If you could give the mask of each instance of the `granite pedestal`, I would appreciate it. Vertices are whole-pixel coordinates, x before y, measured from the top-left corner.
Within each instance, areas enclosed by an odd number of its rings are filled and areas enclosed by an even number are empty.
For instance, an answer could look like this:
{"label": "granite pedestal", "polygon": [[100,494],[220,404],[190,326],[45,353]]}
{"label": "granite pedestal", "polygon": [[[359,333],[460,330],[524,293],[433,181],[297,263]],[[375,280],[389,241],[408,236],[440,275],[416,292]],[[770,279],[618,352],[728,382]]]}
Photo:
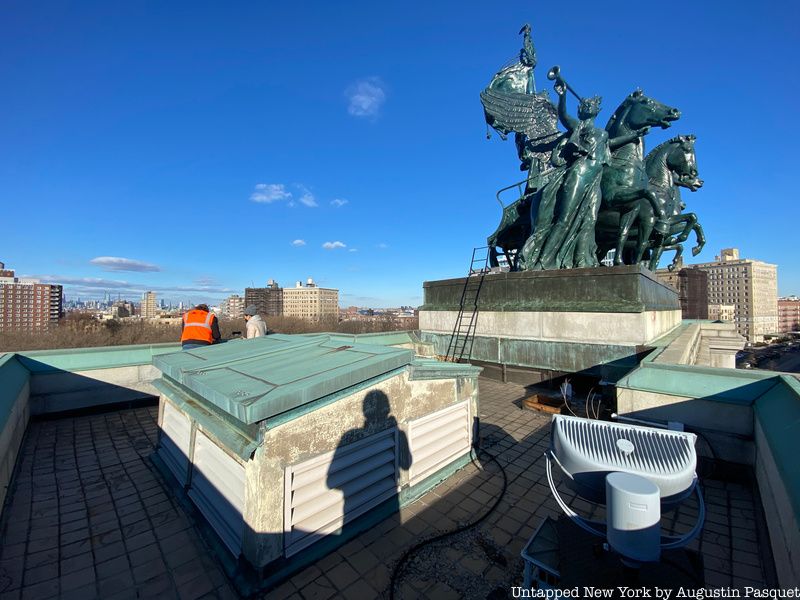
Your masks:
{"label": "granite pedestal", "polygon": [[[527,272],[506,272],[479,274],[473,277],[424,282],[424,305],[420,308],[419,323],[422,341],[433,343],[437,354],[446,356],[460,310],[468,321],[475,306],[477,312],[470,361],[485,367],[487,375],[526,384],[553,378],[565,373],[585,373],[614,381],[635,366],[650,349],[649,344],[681,324],[681,312],[677,291],[661,282],[647,269],[637,265],[626,266]],[[461,308],[464,287],[478,288],[477,301]]]}

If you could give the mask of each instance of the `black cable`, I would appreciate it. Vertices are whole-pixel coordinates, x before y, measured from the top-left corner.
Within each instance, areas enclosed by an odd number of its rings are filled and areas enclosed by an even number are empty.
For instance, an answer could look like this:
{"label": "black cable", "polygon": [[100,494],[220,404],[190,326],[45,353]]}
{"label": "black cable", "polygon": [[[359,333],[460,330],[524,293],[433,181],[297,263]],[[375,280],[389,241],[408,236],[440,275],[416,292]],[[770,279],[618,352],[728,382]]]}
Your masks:
{"label": "black cable", "polygon": [[707,437],[699,429],[692,427],[685,427],[685,430],[689,432],[694,433],[705,442],[705,444],[708,448],[712,456],[710,469],[708,473],[704,474],[703,478],[709,478],[709,480],[716,470],[719,461],[717,453]]}
{"label": "black cable", "polygon": [[440,534],[416,544],[408,549],[401,557],[395,566],[390,579],[389,586],[389,594],[390,600],[394,600],[396,583],[404,567],[409,561],[410,557],[420,549],[441,540],[476,527],[492,514],[504,497],[507,491],[508,479],[505,470],[496,457],[484,449],[478,447],[472,459],[472,463],[479,468],[475,461],[478,452],[482,452],[498,466],[503,478],[503,484],[501,492],[490,509],[475,521],[466,525],[463,525],[451,531]]}

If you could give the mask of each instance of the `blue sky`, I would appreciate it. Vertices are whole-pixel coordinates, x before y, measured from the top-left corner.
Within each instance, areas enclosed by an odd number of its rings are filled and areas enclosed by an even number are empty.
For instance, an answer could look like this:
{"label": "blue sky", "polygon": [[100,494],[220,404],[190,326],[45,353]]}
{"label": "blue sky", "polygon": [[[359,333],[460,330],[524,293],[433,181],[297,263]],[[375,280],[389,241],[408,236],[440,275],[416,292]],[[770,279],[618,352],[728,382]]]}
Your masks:
{"label": "blue sky", "polygon": [[163,298],[186,301],[215,300],[273,278],[285,286],[312,276],[322,285],[340,288],[341,305],[420,305],[423,281],[464,275],[474,246],[481,246],[500,220],[495,191],[521,179],[512,141],[487,140],[478,94],[497,69],[519,51],[519,26],[530,21],[538,55],[537,86],[546,87],[545,71],[555,63],[580,94],[604,96],[602,123],[635,87],[684,113],[671,129],[647,136],[648,149],[678,133],[695,133],[702,190],[683,197],[705,228],[708,244],[696,261],[712,260],[721,247],[739,247],[743,256],[779,264],[779,293],[800,294],[798,179],[798,7],[789,1],[758,4],[677,0],[671,3],[615,2],[533,3],[438,2],[432,3],[350,2],[214,3],[4,2],[0,8],[0,201],[3,218],[0,259],[19,273],[65,283],[68,297],[99,297],[106,291],[132,297],[152,288]]}

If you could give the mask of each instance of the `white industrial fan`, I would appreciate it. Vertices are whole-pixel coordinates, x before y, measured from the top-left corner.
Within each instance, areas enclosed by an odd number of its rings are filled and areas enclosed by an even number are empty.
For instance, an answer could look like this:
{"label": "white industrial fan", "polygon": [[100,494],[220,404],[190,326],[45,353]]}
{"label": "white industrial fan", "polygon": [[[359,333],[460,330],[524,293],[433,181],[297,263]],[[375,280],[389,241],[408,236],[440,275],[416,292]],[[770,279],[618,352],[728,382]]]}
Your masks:
{"label": "white industrial fan", "polygon": [[[697,459],[694,446],[697,437],[693,434],[554,414],[551,426],[550,448],[546,453],[548,482],[556,502],[573,522],[591,534],[606,538],[609,546],[629,564],[658,561],[662,550],[683,548],[702,530],[705,514],[705,506],[695,471]],[[696,493],[699,506],[697,522],[689,532],[679,537],[662,536],[660,529],[661,511],[675,507],[690,495]],[[554,461],[564,473],[568,486],[587,501],[606,505],[606,523],[592,522],[581,517],[566,504],[559,494],[553,479],[552,466]]]}

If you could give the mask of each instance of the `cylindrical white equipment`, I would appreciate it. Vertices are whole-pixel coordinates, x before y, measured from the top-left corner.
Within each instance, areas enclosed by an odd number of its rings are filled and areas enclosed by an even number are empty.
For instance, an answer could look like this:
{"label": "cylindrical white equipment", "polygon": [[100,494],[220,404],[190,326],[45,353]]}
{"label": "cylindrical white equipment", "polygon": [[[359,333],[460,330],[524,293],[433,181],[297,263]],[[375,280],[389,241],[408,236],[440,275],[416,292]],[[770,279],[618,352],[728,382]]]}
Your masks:
{"label": "cylindrical white equipment", "polygon": [[658,486],[644,477],[624,472],[611,472],[606,477],[606,501],[607,541],[614,550],[624,557],[633,561],[642,562],[658,561],[660,557],[660,496]]}

